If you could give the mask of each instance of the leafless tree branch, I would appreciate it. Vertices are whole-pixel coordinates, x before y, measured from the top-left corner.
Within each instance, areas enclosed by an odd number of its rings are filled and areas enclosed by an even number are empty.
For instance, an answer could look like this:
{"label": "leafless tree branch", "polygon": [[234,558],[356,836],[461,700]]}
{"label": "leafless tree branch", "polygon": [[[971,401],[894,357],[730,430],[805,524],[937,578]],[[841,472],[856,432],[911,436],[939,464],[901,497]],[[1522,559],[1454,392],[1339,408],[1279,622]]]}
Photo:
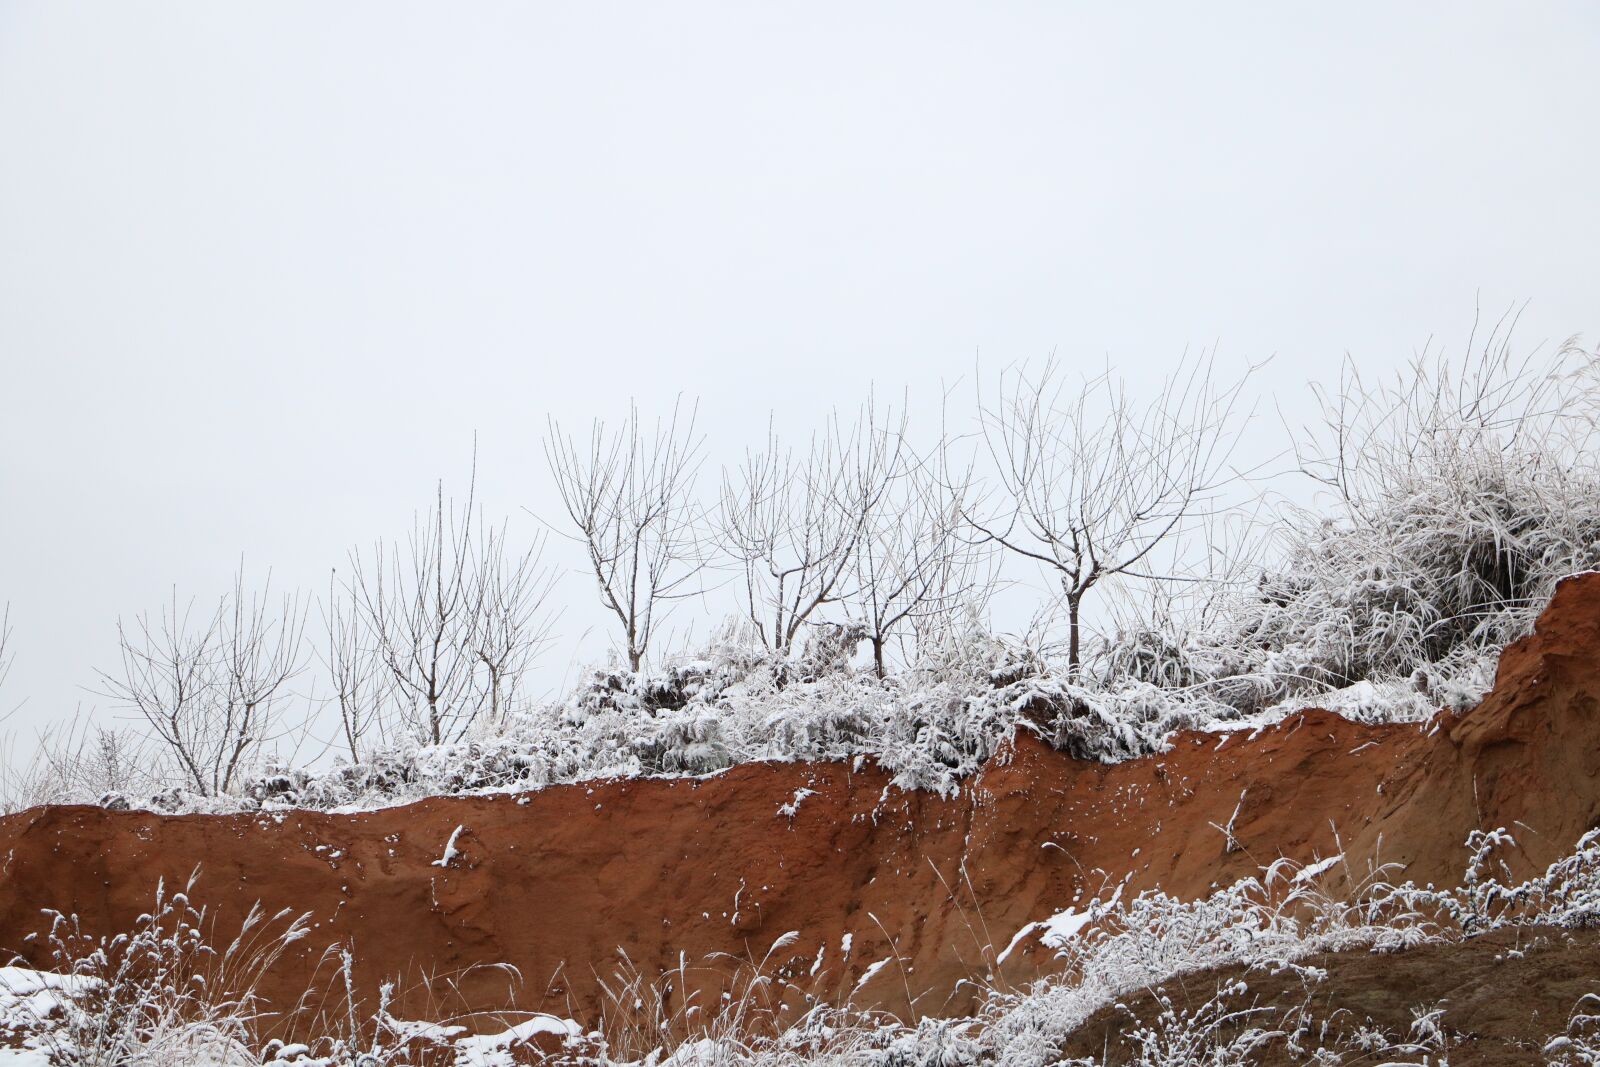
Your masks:
{"label": "leafless tree branch", "polygon": [[675,602],[700,592],[698,581],[706,564],[693,493],[701,459],[701,439],[695,436],[696,409],[684,412],[678,403],[667,421],[645,430],[636,406],[614,432],[597,419],[583,448],[552,419],[544,442],[546,457],[570,522],[585,549],[602,605],[618,622],[630,670],[640,670],[659,628]]}
{"label": "leafless tree branch", "polygon": [[131,627],[118,620],[122,665],[119,673],[100,672],[105,694],[137,712],[178,764],[188,785],[205,796],[229,791],[271,732],[286,686],[303,668],[301,649],[306,612],[299,593],[285,595],[273,605],[270,574],[261,592],[246,593],[241,567],[231,592],[220,598],[214,610],[196,615],[193,601],[180,610],[176,594],[154,621],[147,613],[136,617]]}
{"label": "leafless tree branch", "polygon": [[1077,673],[1082,659],[1082,605],[1088,592],[1103,581],[1138,570],[1156,548],[1205,510],[1220,488],[1234,476],[1228,464],[1237,435],[1238,408],[1245,379],[1222,389],[1215,385],[1211,361],[1187,359],[1147,402],[1131,397],[1126,383],[1105,373],[1069,389],[1053,359],[1035,377],[1018,367],[1001,372],[995,397],[985,403],[980,384],[978,452],[996,478],[995,491],[962,503],[962,518],[979,537],[1046,568],[1058,581],[1068,614],[1068,670]]}

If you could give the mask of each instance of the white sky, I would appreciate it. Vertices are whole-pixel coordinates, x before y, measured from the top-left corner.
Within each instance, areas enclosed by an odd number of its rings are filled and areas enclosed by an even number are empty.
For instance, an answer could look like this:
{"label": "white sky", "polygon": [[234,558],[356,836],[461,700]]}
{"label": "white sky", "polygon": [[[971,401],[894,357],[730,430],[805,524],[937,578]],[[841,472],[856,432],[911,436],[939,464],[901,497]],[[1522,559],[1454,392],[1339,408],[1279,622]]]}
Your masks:
{"label": "white sky", "polygon": [[[115,618],[158,607],[175,582],[182,596],[219,594],[240,555],[284,584],[321,589],[350,544],[402,533],[437,477],[460,484],[478,433],[481,497],[491,516],[554,509],[539,443],[547,411],[575,422],[697,394],[714,464],[756,439],[771,409],[797,429],[866,392],[911,390],[920,413],[982,353],[986,365],[1058,353],[1139,375],[1165,370],[1185,348],[1218,342],[1229,367],[1277,354],[1260,381],[1292,416],[1305,411],[1305,379],[1329,375],[1347,349],[1365,367],[1395,366],[1431,337],[1459,344],[1474,314],[1530,300],[1519,335],[1528,345],[1600,328],[1599,92],[1600,8],[1591,3],[1402,5],[738,4],[68,3],[0,3],[0,601],[10,600],[16,662],[0,701],[24,735],[94,698],[93,667],[115,663]],[[604,647],[588,585],[571,575],[552,677]]]}

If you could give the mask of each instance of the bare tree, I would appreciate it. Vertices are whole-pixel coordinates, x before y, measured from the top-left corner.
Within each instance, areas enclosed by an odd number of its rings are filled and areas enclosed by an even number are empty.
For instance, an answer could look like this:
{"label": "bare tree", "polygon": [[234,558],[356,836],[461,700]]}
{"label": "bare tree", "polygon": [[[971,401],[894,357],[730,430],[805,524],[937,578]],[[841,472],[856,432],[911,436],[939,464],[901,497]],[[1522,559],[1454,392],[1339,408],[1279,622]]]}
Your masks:
{"label": "bare tree", "polygon": [[856,425],[846,432],[835,415],[822,433],[813,437],[806,455],[797,461],[770,430],[766,451],[748,454],[737,470],[723,472],[719,514],[722,547],[743,578],[745,610],[762,642],[774,652],[788,656],[802,627],[823,606],[840,601],[848,593],[857,551],[871,515],[886,492],[904,437],[877,425],[869,405]]}
{"label": "bare tree", "polygon": [[1215,385],[1210,361],[1187,361],[1145,402],[1130,397],[1126,383],[1105,373],[1068,390],[1053,360],[1034,378],[1019,368],[1002,372],[992,404],[979,395],[979,450],[996,476],[998,490],[962,506],[964,519],[978,535],[1046,568],[1059,584],[1068,617],[1068,670],[1078,674],[1082,653],[1082,605],[1093,587],[1117,576],[1160,578],[1144,569],[1154,549],[1204,511],[1219,489],[1233,476],[1228,464],[1236,438],[1234,420],[1245,379],[1223,389]]}
{"label": "bare tree", "polygon": [[246,756],[262,743],[273,720],[274,702],[304,666],[301,650],[306,611],[299,592],[284,596],[277,612],[270,610],[270,577],[260,595],[252,591],[246,601],[242,572],[236,575],[233,593],[224,599],[217,647],[222,692],[219,704],[218,753],[211,770],[214,792],[225,792],[232,784]]}
{"label": "bare tree", "polygon": [[947,488],[929,468],[904,445],[905,420],[871,431],[900,439],[884,442],[878,451],[884,458],[883,487],[861,486],[855,498],[863,508],[862,530],[855,550],[848,591],[842,597],[848,615],[857,622],[870,645],[874,669],[879,678],[886,676],[888,647],[895,638],[928,616],[955,611],[972,600],[983,579],[983,546],[973,544],[962,518],[961,499],[966,487]]}
{"label": "bare tree", "polygon": [[475,599],[478,619],[472,649],[481,674],[480,687],[485,696],[481,711],[492,725],[503,723],[523,677],[538,653],[548,645],[554,618],[543,610],[555,581],[555,571],[540,566],[544,543],[542,536],[521,554],[508,553],[504,525],[498,529],[482,528],[474,558],[478,594]]}
{"label": "bare tree", "polygon": [[386,694],[386,670],[367,638],[366,618],[359,597],[352,597],[334,576],[330,581],[328,598],[323,607],[326,639],[325,662],[332,685],[333,698],[339,714],[341,731],[352,762],[360,763],[365,755],[365,740],[369,731],[378,730],[381,741],[387,741],[384,731],[388,725],[383,714]]}
{"label": "bare tree", "polygon": [[676,404],[669,420],[646,431],[635,406],[614,433],[597,419],[583,449],[551,418],[544,445],[546,458],[577,539],[583,543],[603,607],[618,620],[630,669],[639,671],[658,629],[675,602],[700,592],[697,580],[706,566],[693,492],[701,460],[701,440],[695,437],[696,409],[684,413]]}
{"label": "bare tree", "polygon": [[196,616],[192,602],[180,611],[175,591],[171,603],[153,623],[148,613],[138,616],[132,628],[118,621],[122,668],[118,674],[101,673],[106,695],[137,711],[177,762],[188,785],[205,796],[228,792],[276,725],[278,706],[290,681],[302,670],[301,645],[306,614],[299,593],[285,595],[274,609],[270,591],[270,574],[263,591],[246,594],[241,570],[230,593],[220,598],[214,611]]}
{"label": "bare tree", "polygon": [[350,592],[360,602],[371,643],[400,716],[422,740],[437,744],[475,718],[477,707],[471,696],[475,662],[469,651],[476,617],[470,560],[471,548],[472,495],[460,513],[446,506],[441,484],[436,487],[436,501],[426,514],[417,516],[403,556],[398,545],[374,544],[370,564],[353,551],[350,560],[354,576]]}
{"label": "bare tree", "polygon": [[[352,576],[343,589],[351,601],[350,615],[335,609],[333,616],[342,620],[329,657],[347,740],[358,759],[362,734],[375,722],[393,715],[420,740],[435,744],[458,740],[482,717],[502,715],[526,667],[549,633],[541,613],[551,587],[551,575],[540,566],[542,542],[536,541],[521,554],[506,554],[504,529],[486,529],[475,512],[475,477],[465,505],[457,509],[438,485],[433,506],[417,518],[405,547],[377,542],[369,555],[350,553]],[[381,679],[381,694],[364,688],[363,674],[371,667]]]}

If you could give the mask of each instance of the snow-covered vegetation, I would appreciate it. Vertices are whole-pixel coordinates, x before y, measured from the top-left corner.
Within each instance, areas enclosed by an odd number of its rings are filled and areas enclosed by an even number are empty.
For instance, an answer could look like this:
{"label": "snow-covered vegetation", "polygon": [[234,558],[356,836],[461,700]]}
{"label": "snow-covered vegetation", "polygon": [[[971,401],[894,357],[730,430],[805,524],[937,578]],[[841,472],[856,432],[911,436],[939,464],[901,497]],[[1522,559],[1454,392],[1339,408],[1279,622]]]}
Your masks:
{"label": "snow-covered vegetation", "polygon": [[51,971],[34,971],[18,967],[0,968],[0,1035],[38,1054],[44,1062],[71,1067],[206,1067],[216,1064],[252,1063],[259,1018],[256,991],[261,978],[286,948],[306,934],[306,920],[285,914],[269,916],[257,910],[244,917],[238,934],[225,945],[212,945],[206,910],[191,901],[192,883],[179,893],[156,887],[153,904],[128,931],[109,935],[83,931],[76,916],[47,911],[48,928],[32,936],[46,942]]}
{"label": "snow-covered vegetation", "polygon": [[[1321,494],[1291,506],[1273,479],[1230,463],[1245,383],[1219,389],[1193,364],[1147,402],[1107,377],[1064,392],[1057,372],[1005,375],[978,413],[976,433],[914,450],[905,417],[867,406],[853,429],[835,421],[799,461],[775,440],[738,470],[724,471],[717,504],[703,508],[693,496],[700,453],[691,413],[649,431],[636,412],[614,433],[598,423],[584,446],[551,427],[549,453],[572,529],[617,632],[617,657],[558,699],[530,699],[522,677],[549,635],[550,574],[537,555],[440,495],[406,543],[359,552],[316,614],[293,593],[278,608],[240,583],[211,614],[172,607],[123,628],[124,667],[106,673],[106,689],[144,730],[87,723],[57,731],[7,787],[9,805],[68,800],[188,810],[383,804],[429,794],[532,787],[601,776],[706,774],[744,761],[874,758],[904,787],[950,791],[1021,728],[1081,757],[1113,762],[1159,750],[1173,730],[1266,722],[1312,704],[1369,721],[1418,720],[1481,698],[1502,645],[1526,632],[1560,577],[1600,565],[1600,456],[1590,445],[1600,399],[1594,359],[1571,344],[1541,362],[1517,359],[1498,333],[1466,362],[1425,358],[1391,382],[1368,386],[1352,374],[1325,395],[1326,427],[1291,441],[1296,476]],[[694,653],[662,654],[655,639],[668,613],[720,581],[734,588],[741,613]],[[1053,590],[1022,634],[996,631],[991,596],[1035,570]],[[292,685],[315,658],[328,675],[324,713],[291,728]],[[342,755],[306,761],[316,736]],[[313,613],[328,624],[321,640],[306,636]]]}
{"label": "snow-covered vegetation", "polygon": [[[797,935],[781,936],[764,956],[732,969],[730,995],[705,1005],[671,992],[695,987],[686,971],[650,978],[625,962],[605,986],[607,1009],[585,1025],[543,1014],[511,1011],[467,1019],[408,1021],[394,1016],[391,986],[369,1005],[350,986],[351,957],[334,953],[330,988],[283,1016],[264,1016],[254,992],[261,975],[305,929],[289,916],[256,917],[230,946],[212,949],[203,912],[183,894],[157,894],[156,906],[126,935],[92,938],[80,933],[72,916],[50,916],[53,971],[0,970],[0,1042],[44,1064],[208,1064],[214,1067],[366,1067],[429,1063],[492,1067],[536,1060],[535,1039],[582,1063],[800,1067],[807,1064],[1039,1067],[1064,1062],[1099,1067],[1100,1059],[1062,1060],[1063,1043],[1088,1020],[1142,991],[1156,991],[1154,1013],[1131,1016],[1112,1061],[1159,1067],[1210,1067],[1257,1062],[1255,1053],[1273,1047],[1311,1065],[1445,1063],[1452,1035],[1435,1005],[1417,1005],[1409,1033],[1388,1033],[1357,1017],[1332,1026],[1317,1014],[1315,992],[1327,974],[1306,959],[1323,952],[1397,952],[1427,944],[1449,944],[1511,926],[1558,930],[1600,926],[1600,831],[1587,834],[1572,853],[1524,883],[1506,880],[1500,857],[1515,847],[1509,833],[1474,834],[1466,874],[1458,889],[1392,883],[1376,868],[1352,896],[1333,896],[1321,887],[1330,864],[1301,867],[1286,861],[1187,903],[1154,890],[1101,902],[1090,920],[1052,939],[1058,963],[1049,976],[1019,988],[991,978],[971,1016],[900,1019],[814,994],[816,976],[784,978],[777,966]],[[1596,1016],[1586,1000],[1545,1047],[1552,1064],[1592,1064]],[[1301,1003],[1262,1004],[1250,999],[1252,975],[1291,971],[1308,993]],[[1175,980],[1220,968],[1240,968],[1196,998],[1193,976],[1184,1001],[1161,991]],[[284,1036],[263,1040],[268,1025]]]}

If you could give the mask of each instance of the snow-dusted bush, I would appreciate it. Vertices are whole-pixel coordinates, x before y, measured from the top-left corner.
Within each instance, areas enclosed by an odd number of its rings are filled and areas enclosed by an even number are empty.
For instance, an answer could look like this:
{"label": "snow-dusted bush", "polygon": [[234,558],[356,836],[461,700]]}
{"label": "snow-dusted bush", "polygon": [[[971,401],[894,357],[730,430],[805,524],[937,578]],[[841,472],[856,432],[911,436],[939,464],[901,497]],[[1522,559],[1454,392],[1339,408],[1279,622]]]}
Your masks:
{"label": "snow-dusted bush", "polygon": [[[459,741],[434,745],[405,741],[372,750],[365,760],[319,769],[270,766],[233,797],[205,798],[174,788],[147,798],[159,810],[183,811],[292,806],[324,809],[401,802],[423,796],[529,788],[609,777],[704,775],[747,762],[871,759],[892,774],[896,787],[952,793],[1021,728],[1080,758],[1113,762],[1161,751],[1174,730],[1262,724],[1313,704],[1365,721],[1424,720],[1454,693],[1468,703],[1488,687],[1493,656],[1461,657],[1402,678],[1360,683],[1335,692],[1309,685],[1275,703],[1250,702],[1251,715],[1227,698],[1246,676],[1170,687],[1135,678],[1071,679],[1026,650],[997,638],[974,638],[949,653],[885,678],[843,662],[832,641],[827,656],[784,658],[741,644],[723,644],[647,673],[613,667],[594,671],[568,699],[518,710]],[[1275,681],[1276,693],[1296,688]]]}
{"label": "snow-dusted bush", "polygon": [[[1222,582],[1199,583],[1196,611],[1157,611],[1119,630],[1099,655],[1100,677],[1134,679],[1167,689],[1198,688],[1242,714],[1364,684],[1391,693],[1383,717],[1422,715],[1442,706],[1471,706],[1485,691],[1500,647],[1527,632],[1562,577],[1600,566],[1600,453],[1591,447],[1597,398],[1593,359],[1570,344],[1541,367],[1516,359],[1493,339],[1481,357],[1463,362],[1420,361],[1392,383],[1368,388],[1352,376],[1326,398],[1327,433],[1302,442],[1299,462],[1329,491],[1331,510],[1289,509],[1275,522],[1272,548],[1247,581],[1244,567],[1233,567]],[[1409,708],[1393,706],[1408,682],[1417,695]]]}
{"label": "snow-dusted bush", "polygon": [[[250,784],[238,804],[324,808],[401,801],[425,795],[522,788],[616,776],[702,775],[752,761],[871,759],[893,774],[896,787],[952,793],[1019,729],[1032,730],[1055,746],[1082,758],[1115,761],[1159,751],[1172,731],[1239,719],[1239,713],[1201,686],[1174,690],[1136,681],[1100,686],[1075,683],[1005,642],[995,641],[885,678],[841,663],[839,657],[789,660],[739,645],[722,645],[654,672],[599,669],[565,701],[521,709],[491,730],[445,745],[400,745],[375,751],[368,760],[320,771],[276,767]],[[1420,705],[1409,689],[1398,695],[1373,691],[1351,704],[1380,719],[1391,704]],[[157,806],[173,811],[216,805],[175,791],[156,798]]]}
{"label": "snow-dusted bush", "polygon": [[[1300,455],[1304,465],[1337,493],[1333,518],[1321,525],[1303,521],[1289,551],[1288,568],[1310,584],[1328,586],[1327,573],[1357,581],[1348,601],[1359,630],[1390,636],[1394,647],[1377,652],[1414,663],[1435,661],[1459,645],[1500,645],[1522,633],[1561,575],[1590,568],[1600,544],[1600,513],[1595,494],[1600,471],[1592,446],[1597,397],[1594,358],[1570,342],[1541,364],[1512,356],[1507,337],[1496,335],[1475,358],[1420,360],[1391,383],[1368,388],[1350,374],[1334,395],[1324,397],[1326,432]],[[1353,680],[1392,666],[1354,647],[1344,653]],[[1292,600],[1304,595],[1294,581],[1280,581],[1276,593]]]}
{"label": "snow-dusted bush", "polygon": [[[612,669],[598,672],[569,701],[519,711],[496,730],[450,745],[401,747],[378,752],[371,760],[322,772],[278,770],[251,784],[250,798],[257,802],[324,807],[484,789],[524,788],[610,776],[707,774],[744,762],[764,760],[839,760],[868,755],[894,774],[898,786],[950,792],[990,757],[1012,732],[1025,699],[1020,685],[997,690],[985,682],[942,682],[898,676],[881,681],[867,672],[838,671],[807,679],[767,659],[742,657],[690,660],[651,674]],[[182,806],[189,798],[174,797],[168,803]]]}
{"label": "snow-dusted bush", "polygon": [[1504,449],[1475,437],[1455,442],[1465,452],[1429,451],[1399,470],[1368,498],[1348,502],[1337,520],[1307,520],[1290,530],[1286,562],[1234,604],[1230,624],[1211,639],[1213,655],[1278,679],[1291,688],[1348,686],[1360,681],[1410,676],[1420,669],[1471,661],[1526,633],[1560,578],[1600,564],[1600,471],[1585,457],[1564,457],[1519,444]]}

